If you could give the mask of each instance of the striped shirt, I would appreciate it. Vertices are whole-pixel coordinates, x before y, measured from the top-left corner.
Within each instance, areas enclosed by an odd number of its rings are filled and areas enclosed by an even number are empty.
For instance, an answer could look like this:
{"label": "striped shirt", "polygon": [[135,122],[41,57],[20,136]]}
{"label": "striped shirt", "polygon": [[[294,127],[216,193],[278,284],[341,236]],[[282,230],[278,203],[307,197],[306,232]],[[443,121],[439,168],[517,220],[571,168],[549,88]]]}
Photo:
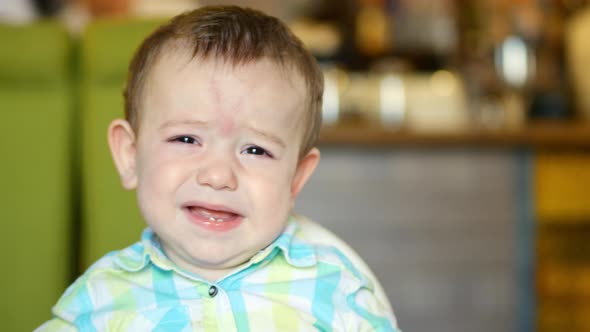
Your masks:
{"label": "striped shirt", "polygon": [[279,331],[397,331],[393,313],[375,296],[373,283],[339,250],[332,246],[314,244],[307,241],[295,218],[291,217],[285,231],[269,246],[259,252],[240,268],[214,283],[209,282],[178,267],[166,257],[153,231],[148,228],[143,233],[141,241],[123,250],[113,252],[100,259],[69,287],[53,309],[54,318],[40,327],[37,331]]}

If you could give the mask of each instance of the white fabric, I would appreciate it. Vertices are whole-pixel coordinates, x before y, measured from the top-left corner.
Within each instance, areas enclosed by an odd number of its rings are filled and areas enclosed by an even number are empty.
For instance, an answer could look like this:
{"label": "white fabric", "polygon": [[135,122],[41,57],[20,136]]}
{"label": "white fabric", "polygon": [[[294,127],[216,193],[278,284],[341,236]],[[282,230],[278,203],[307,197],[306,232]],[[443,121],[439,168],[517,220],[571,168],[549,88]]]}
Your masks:
{"label": "white fabric", "polygon": [[375,287],[375,295],[387,308],[393,312],[391,305],[382,286],[374,274],[369,267],[359,255],[345,242],[330,231],[317,223],[309,219],[299,215],[295,216],[299,222],[300,229],[311,242],[324,245],[328,244],[337,248],[351,260],[354,265],[368,277],[372,280]]}

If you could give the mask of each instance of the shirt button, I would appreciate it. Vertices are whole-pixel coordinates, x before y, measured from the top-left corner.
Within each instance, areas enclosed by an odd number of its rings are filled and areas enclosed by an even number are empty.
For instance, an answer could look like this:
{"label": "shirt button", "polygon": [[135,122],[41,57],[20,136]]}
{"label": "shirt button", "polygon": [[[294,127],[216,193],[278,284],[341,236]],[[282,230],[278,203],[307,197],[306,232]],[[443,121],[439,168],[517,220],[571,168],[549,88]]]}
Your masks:
{"label": "shirt button", "polygon": [[208,291],[209,296],[211,297],[215,297],[217,295],[218,291],[217,287],[215,286],[211,286]]}

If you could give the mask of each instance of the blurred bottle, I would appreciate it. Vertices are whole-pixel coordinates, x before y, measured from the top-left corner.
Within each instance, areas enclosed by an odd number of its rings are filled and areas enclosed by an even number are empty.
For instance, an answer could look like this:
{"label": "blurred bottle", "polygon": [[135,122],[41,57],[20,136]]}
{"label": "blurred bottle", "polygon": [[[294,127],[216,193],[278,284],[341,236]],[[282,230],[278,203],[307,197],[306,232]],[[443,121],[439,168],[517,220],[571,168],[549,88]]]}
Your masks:
{"label": "blurred bottle", "polygon": [[503,16],[495,12],[493,4],[489,2],[464,0],[457,0],[458,18],[458,28],[460,32],[457,53],[455,61],[464,79],[468,97],[468,105],[472,123],[483,128],[497,128],[502,126],[504,116],[501,106],[501,91],[494,64],[493,51],[495,47],[507,33],[508,29],[504,20],[498,18]]}
{"label": "blurred bottle", "polygon": [[590,121],[590,66],[587,61],[590,57],[590,44],[587,42],[590,35],[590,6],[580,7],[568,8],[571,12],[571,16],[567,24],[565,35],[565,45],[568,67],[568,73],[571,77],[572,89],[576,101],[575,106],[578,114],[584,121]]}
{"label": "blurred bottle", "polygon": [[[535,46],[536,64],[536,73],[531,86],[531,100],[528,110],[528,119],[546,119],[557,120],[569,118],[572,114],[570,99],[571,91],[569,84],[570,80],[566,68],[564,46],[564,31],[566,16],[566,10],[562,1],[545,1],[537,2],[538,18],[535,23],[536,30],[531,39]],[[526,21],[526,16],[519,21]]]}
{"label": "blurred bottle", "polygon": [[467,82],[474,119],[482,126],[487,128],[510,127],[520,127],[529,119],[566,119],[570,114],[568,77],[565,68],[563,45],[563,26],[564,20],[563,1],[549,1],[527,0],[512,1],[508,0],[474,2],[466,0],[458,0],[461,9],[460,24],[462,33],[460,47],[461,68]]}
{"label": "blurred bottle", "polygon": [[370,59],[381,57],[388,55],[391,50],[393,39],[393,33],[392,20],[386,7],[386,4],[392,1],[378,0],[360,0],[358,13],[355,22],[355,44],[356,48],[361,55]]}
{"label": "blurred bottle", "polygon": [[303,16],[291,22],[297,34],[302,31],[302,39],[310,41],[312,51],[321,62],[336,63],[351,71],[369,70],[384,59],[392,57],[407,60],[416,70],[433,71],[447,68],[450,58],[454,55],[458,39],[455,4],[454,0],[439,0],[434,2],[427,0],[347,0],[343,1],[329,0],[307,2]]}
{"label": "blurred bottle", "polygon": [[529,3],[519,8],[511,8],[508,13],[510,30],[494,48],[494,60],[496,75],[500,81],[501,95],[501,105],[503,112],[503,121],[502,126],[506,128],[519,128],[525,124],[530,96],[535,90],[532,85],[536,76],[537,66],[536,41],[539,37],[538,20],[538,14],[535,7]]}
{"label": "blurred bottle", "polygon": [[355,0],[346,0],[342,1],[328,0],[320,0],[316,1],[306,1],[297,8],[298,15],[291,14],[288,20],[289,25],[293,31],[306,45],[322,65],[331,66],[338,65],[347,68],[354,68],[357,64],[357,56],[354,45],[354,14],[356,11],[357,5]]}
{"label": "blurred bottle", "polygon": [[408,59],[416,70],[433,72],[442,69],[448,69],[451,60],[455,54],[458,45],[457,10],[455,1],[447,0],[432,1],[428,0],[388,0],[383,2],[386,12],[385,17],[388,21],[388,32],[385,37],[390,39],[385,45],[390,51],[391,55]]}
{"label": "blurred bottle", "polygon": [[560,1],[546,1],[522,0],[510,6],[510,33],[499,46],[497,54],[502,54],[503,61],[496,61],[504,65],[498,67],[498,74],[509,89],[509,93],[517,92],[522,101],[523,111],[523,120],[549,119],[554,120],[567,118],[570,114],[568,77],[565,69],[563,39],[565,14]]}

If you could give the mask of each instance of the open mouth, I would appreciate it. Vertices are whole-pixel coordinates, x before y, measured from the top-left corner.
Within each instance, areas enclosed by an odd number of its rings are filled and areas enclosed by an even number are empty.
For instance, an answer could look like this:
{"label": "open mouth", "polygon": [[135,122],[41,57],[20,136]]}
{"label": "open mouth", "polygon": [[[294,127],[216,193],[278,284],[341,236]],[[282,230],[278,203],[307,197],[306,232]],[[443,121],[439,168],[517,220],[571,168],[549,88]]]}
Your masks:
{"label": "open mouth", "polygon": [[224,210],[220,210],[207,208],[200,206],[186,206],[187,209],[191,214],[199,216],[212,222],[223,222],[234,221],[241,216],[236,213]]}
{"label": "open mouth", "polygon": [[244,218],[241,214],[229,208],[222,206],[197,203],[188,203],[182,207],[192,223],[209,230],[220,232],[228,231],[237,227],[241,224]]}

